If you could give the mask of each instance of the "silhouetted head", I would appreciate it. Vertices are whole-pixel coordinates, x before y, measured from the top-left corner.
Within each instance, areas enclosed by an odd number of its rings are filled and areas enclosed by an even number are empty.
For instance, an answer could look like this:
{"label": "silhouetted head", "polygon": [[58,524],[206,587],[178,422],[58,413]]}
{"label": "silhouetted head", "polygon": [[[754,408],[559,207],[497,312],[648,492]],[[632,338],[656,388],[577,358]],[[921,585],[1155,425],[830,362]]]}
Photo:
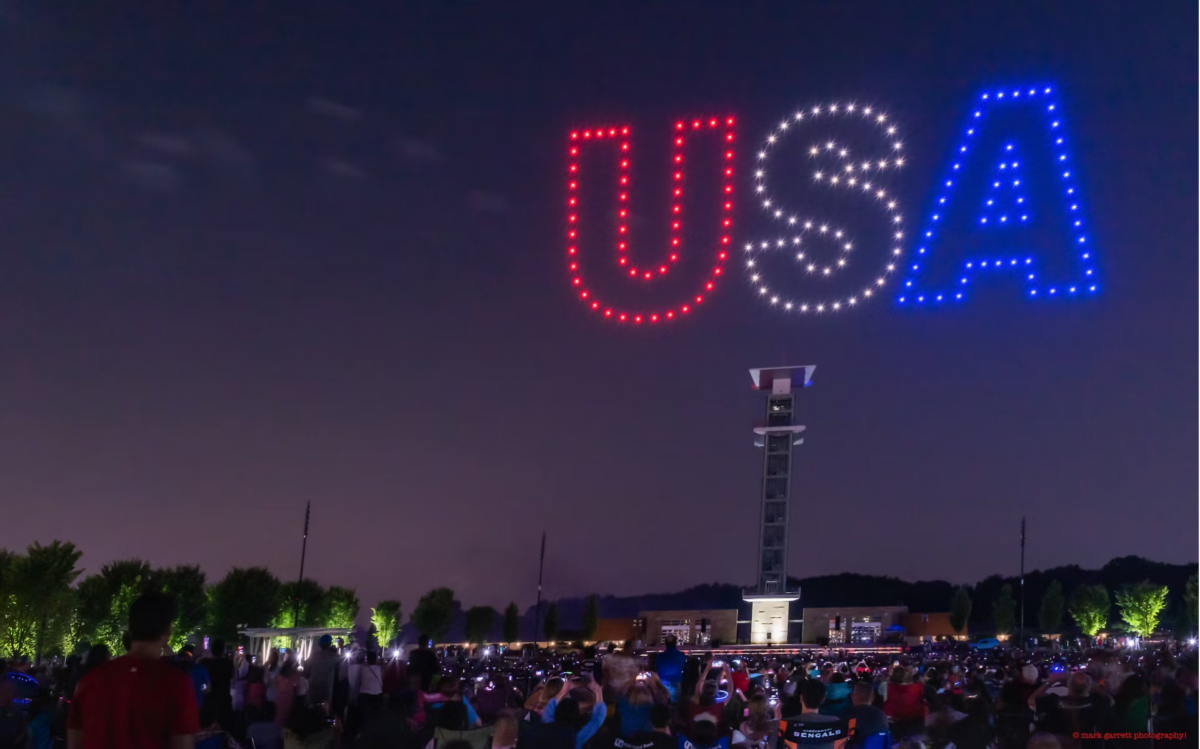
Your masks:
{"label": "silhouetted head", "polygon": [[171,633],[171,627],[177,613],[175,598],[164,593],[152,591],[142,594],[131,604],[129,613],[130,621],[129,632],[132,643],[157,643],[166,646]]}
{"label": "silhouetted head", "polygon": [[825,685],[819,680],[813,679],[809,679],[800,684],[800,694],[803,706],[807,709],[814,710],[818,709],[825,700],[826,690]]}

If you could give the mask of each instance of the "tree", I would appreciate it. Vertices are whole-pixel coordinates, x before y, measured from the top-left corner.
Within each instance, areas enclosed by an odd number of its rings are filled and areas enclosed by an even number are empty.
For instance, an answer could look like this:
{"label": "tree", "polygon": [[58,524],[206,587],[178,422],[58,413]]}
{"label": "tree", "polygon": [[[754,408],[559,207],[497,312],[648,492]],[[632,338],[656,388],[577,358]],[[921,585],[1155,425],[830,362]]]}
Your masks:
{"label": "tree", "polygon": [[1197,583],[1197,574],[1193,573],[1188,579],[1186,583],[1183,599],[1184,604],[1183,619],[1183,629],[1190,632],[1194,632],[1197,626],[1198,606]]}
{"label": "tree", "polygon": [[547,609],[543,622],[543,634],[547,641],[555,641],[558,631],[558,608],[556,602],[550,602]]}
{"label": "tree", "polygon": [[442,587],[430,591],[421,597],[412,614],[412,622],[420,634],[427,635],[437,641],[442,639],[451,626],[455,609],[458,604],[451,589]]}
{"label": "tree", "polygon": [[324,626],[331,628],[353,629],[360,609],[360,603],[354,590],[340,586],[332,586],[326,591],[325,600],[326,618]]}
{"label": "tree", "polygon": [[13,654],[40,655],[42,648],[49,643],[45,642],[46,632],[57,630],[59,620],[69,617],[74,599],[71,585],[81,572],[76,566],[82,554],[72,543],[55,541],[45,547],[37,542],[28,547],[26,554],[8,556],[5,561],[5,602],[4,628],[0,635],[0,647]]}
{"label": "tree", "polygon": [[73,613],[74,622],[70,632],[64,636],[74,638],[73,642],[64,641],[63,645],[65,650],[73,649],[82,643],[89,645],[94,641],[98,642],[97,632],[101,624],[108,615],[112,606],[112,594],[109,589],[108,582],[100,574],[93,574],[83,579],[76,588],[75,595],[76,601]]}
{"label": "tree", "polygon": [[1062,586],[1059,581],[1054,580],[1047,587],[1043,594],[1039,612],[1039,623],[1043,634],[1056,634],[1060,632],[1062,627],[1065,605],[1065,599]]}
{"label": "tree", "polygon": [[1070,600],[1068,609],[1076,624],[1084,635],[1093,639],[1099,632],[1107,626],[1108,617],[1111,604],[1108,591],[1103,584],[1081,586],[1075,591]]}
{"label": "tree", "polygon": [[1129,630],[1141,637],[1149,636],[1156,630],[1162,610],[1165,606],[1168,593],[1167,586],[1154,585],[1146,579],[1136,585],[1125,588],[1116,594],[1116,601],[1120,611],[1120,615]]}
{"label": "tree", "polygon": [[468,609],[465,613],[465,637],[468,642],[479,645],[486,642],[492,628],[496,614],[495,609],[489,606],[476,606]]}
{"label": "tree", "polygon": [[205,621],[207,599],[206,590],[206,576],[199,566],[191,565],[182,565],[171,568],[156,570],[153,574],[153,583],[175,599],[178,610],[177,617],[173,623],[170,644],[173,649],[178,649],[184,644],[189,636],[199,632]]}
{"label": "tree", "polygon": [[964,586],[960,586],[955,590],[951,605],[950,618],[950,623],[955,632],[962,634],[964,632],[972,609],[972,603],[968,589]]}
{"label": "tree", "polygon": [[240,629],[249,627],[258,628],[269,626],[273,618],[278,614],[283,593],[280,581],[266,569],[261,567],[233,568],[224,578],[209,589],[208,626],[211,635],[231,641],[236,638]]}
{"label": "tree", "polygon": [[599,600],[597,595],[593,594],[586,599],[582,623],[582,636],[584,640],[592,640],[599,626]]}
{"label": "tree", "polygon": [[518,641],[519,637],[520,623],[520,614],[516,602],[512,602],[505,608],[503,623],[503,638],[506,643],[510,643]]}
{"label": "tree", "polygon": [[13,647],[17,638],[10,635],[16,625],[15,589],[16,581],[16,568],[20,555],[0,548],[0,655],[9,655],[14,654]]}
{"label": "tree", "polygon": [[278,609],[271,625],[277,628],[310,627],[325,626],[329,615],[329,602],[326,589],[314,580],[304,579],[297,582],[283,583],[281,587],[281,598]]}
{"label": "tree", "polygon": [[1014,598],[1011,584],[1006,584],[1001,587],[1000,592],[992,607],[993,621],[997,636],[1011,634],[1016,620],[1016,610],[1017,604]]}
{"label": "tree", "polygon": [[400,624],[402,608],[400,602],[395,600],[385,600],[377,603],[372,610],[371,623],[375,626],[377,639],[381,647],[386,648],[399,635],[401,628]]}
{"label": "tree", "polygon": [[104,565],[98,574],[102,581],[99,587],[102,598],[99,604],[100,616],[91,638],[93,644],[104,643],[114,655],[123,652],[122,642],[124,633],[129,627],[129,607],[142,593],[156,588],[153,570],[147,561],[135,559],[120,560]]}

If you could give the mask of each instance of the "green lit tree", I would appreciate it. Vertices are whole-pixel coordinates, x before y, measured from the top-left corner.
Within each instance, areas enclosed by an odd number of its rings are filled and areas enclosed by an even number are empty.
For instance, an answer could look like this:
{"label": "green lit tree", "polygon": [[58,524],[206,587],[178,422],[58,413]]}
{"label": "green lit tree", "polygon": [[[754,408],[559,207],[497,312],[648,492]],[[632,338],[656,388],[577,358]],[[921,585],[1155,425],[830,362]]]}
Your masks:
{"label": "green lit tree", "polygon": [[1014,600],[1012,586],[1008,583],[1001,587],[999,594],[992,607],[993,621],[997,636],[1012,634],[1016,619],[1016,601]]}
{"label": "green lit tree", "polygon": [[209,634],[230,641],[236,638],[240,629],[268,627],[279,612],[283,597],[282,585],[278,579],[266,569],[261,567],[235,568],[209,589],[207,617]]}
{"label": "green lit tree", "polygon": [[972,608],[972,603],[968,589],[964,586],[959,586],[955,591],[952,599],[949,620],[951,626],[955,632],[961,634],[965,632]]}
{"label": "green lit tree", "polygon": [[174,597],[178,610],[176,619],[173,623],[170,644],[173,649],[179,649],[190,635],[198,634],[205,621],[207,599],[205,574],[197,565],[182,565],[171,568],[156,570],[153,574],[153,583],[164,591]]}
{"label": "green lit tree", "polygon": [[75,595],[76,602],[73,614],[75,621],[67,637],[75,636],[74,642],[63,642],[64,649],[75,649],[81,644],[89,645],[100,641],[97,636],[99,628],[111,610],[113,593],[109,588],[109,582],[99,574],[92,574],[80,581],[76,588]]}
{"label": "green lit tree", "polygon": [[452,624],[455,609],[458,604],[451,589],[442,587],[430,591],[421,597],[413,611],[411,619],[419,634],[426,634],[436,642],[440,642]]}
{"label": "green lit tree", "polygon": [[511,602],[505,609],[503,623],[503,637],[506,643],[516,642],[519,640],[520,618],[520,612],[515,602]]}
{"label": "green lit tree", "polygon": [[1167,586],[1155,585],[1146,580],[1116,593],[1116,601],[1121,617],[1129,630],[1141,637],[1146,637],[1152,634],[1157,628],[1161,612],[1165,608],[1168,591]]}
{"label": "green lit tree", "polygon": [[300,581],[283,583],[281,589],[281,599],[271,626],[276,628],[315,627],[325,626],[329,615],[329,602],[326,589],[314,580],[306,579]]}
{"label": "green lit tree", "polygon": [[495,609],[489,606],[474,606],[465,611],[465,635],[468,642],[478,645],[486,643],[496,615]]}
{"label": "green lit tree", "polygon": [[360,609],[360,604],[355,591],[352,589],[340,586],[332,586],[326,591],[325,602],[326,615],[325,626],[331,628],[353,629]]}
{"label": "green lit tree", "polygon": [[1070,600],[1068,607],[1069,612],[1082,633],[1089,638],[1094,638],[1107,624],[1111,603],[1108,591],[1103,584],[1081,586],[1075,591]]}
{"label": "green lit tree", "polygon": [[80,573],[77,564],[82,554],[72,543],[55,541],[45,547],[35,541],[23,555],[8,555],[2,563],[3,567],[5,601],[3,619],[3,629],[0,633],[0,649],[12,654],[39,656],[45,646],[58,647],[59,642],[47,643],[46,634],[56,632],[61,626],[60,622],[70,616],[74,601],[74,595],[71,586]]}
{"label": "green lit tree", "polygon": [[547,609],[543,622],[543,635],[547,641],[552,641],[556,640],[559,624],[559,616],[557,602],[550,602]]}
{"label": "green lit tree", "polygon": [[[93,644],[103,643],[114,656],[124,652],[123,639],[129,625],[129,613],[133,602],[145,592],[145,588],[139,579],[131,582],[122,583],[120,588],[113,594],[109,611],[96,631]],[[173,638],[173,642],[180,643]]]}
{"label": "green lit tree", "polygon": [[1197,574],[1193,573],[1187,580],[1183,597],[1184,609],[1182,613],[1182,631],[1195,632],[1197,627],[1198,606],[1197,585]]}
{"label": "green lit tree", "polygon": [[597,595],[593,594],[586,599],[582,623],[582,635],[584,640],[592,640],[599,626],[599,599]]}
{"label": "green lit tree", "polygon": [[401,627],[400,623],[402,610],[401,603],[396,600],[385,600],[377,603],[372,610],[371,623],[376,627],[376,636],[380,646],[386,648],[400,633]]}
{"label": "green lit tree", "polygon": [[15,589],[17,581],[16,569],[20,555],[0,548],[0,656],[13,655],[18,640],[24,641],[25,636],[23,632],[19,634],[15,631],[17,615]]}
{"label": "green lit tree", "polygon": [[1062,586],[1059,581],[1054,580],[1047,587],[1042,596],[1039,612],[1039,623],[1043,634],[1059,634],[1062,627],[1065,608],[1065,599]]}
{"label": "green lit tree", "polygon": [[143,593],[155,588],[154,573],[148,562],[138,559],[116,560],[103,566],[98,575],[100,582],[95,583],[95,590],[88,591],[91,598],[86,602],[91,607],[95,607],[96,622],[90,639],[93,644],[104,643],[114,655],[123,652],[123,635],[129,624],[129,609],[133,601]]}

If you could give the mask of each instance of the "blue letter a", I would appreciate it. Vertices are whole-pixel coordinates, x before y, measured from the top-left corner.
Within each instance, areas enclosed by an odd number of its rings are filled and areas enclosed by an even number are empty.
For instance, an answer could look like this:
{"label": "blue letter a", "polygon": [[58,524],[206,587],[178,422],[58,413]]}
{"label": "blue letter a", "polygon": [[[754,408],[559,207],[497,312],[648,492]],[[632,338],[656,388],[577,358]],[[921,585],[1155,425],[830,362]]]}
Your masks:
{"label": "blue letter a", "polygon": [[897,299],[902,306],[941,305],[965,301],[983,283],[997,276],[1015,281],[1027,299],[1089,296],[1098,291],[1094,247],[1084,219],[1076,165],[1072,162],[1061,110],[1052,87],[1041,86],[985,92],[971,116],[963,140],[952,155],[949,173],[938,185],[934,207],[927,225],[921,229]]}

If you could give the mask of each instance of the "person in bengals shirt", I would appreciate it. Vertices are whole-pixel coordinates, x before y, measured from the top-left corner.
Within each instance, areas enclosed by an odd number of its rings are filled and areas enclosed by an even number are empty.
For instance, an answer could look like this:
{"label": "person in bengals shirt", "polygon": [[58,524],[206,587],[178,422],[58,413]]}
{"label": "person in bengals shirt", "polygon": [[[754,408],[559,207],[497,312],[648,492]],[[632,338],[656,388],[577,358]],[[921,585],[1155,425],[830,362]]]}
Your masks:
{"label": "person in bengals shirt", "polygon": [[844,721],[836,716],[819,714],[819,709],[824,701],[826,691],[825,684],[818,679],[809,678],[800,684],[799,689],[802,709],[799,715],[785,716],[779,726],[779,738],[778,749],[843,749],[847,741],[847,727]]}
{"label": "person in bengals shirt", "polygon": [[171,664],[160,659],[160,654],[167,645],[176,611],[174,599],[162,593],[152,592],[140,596],[130,607],[131,646],[128,653],[92,670],[81,679],[75,691],[68,720],[68,749],[192,749],[199,722],[193,687],[189,677]]}

